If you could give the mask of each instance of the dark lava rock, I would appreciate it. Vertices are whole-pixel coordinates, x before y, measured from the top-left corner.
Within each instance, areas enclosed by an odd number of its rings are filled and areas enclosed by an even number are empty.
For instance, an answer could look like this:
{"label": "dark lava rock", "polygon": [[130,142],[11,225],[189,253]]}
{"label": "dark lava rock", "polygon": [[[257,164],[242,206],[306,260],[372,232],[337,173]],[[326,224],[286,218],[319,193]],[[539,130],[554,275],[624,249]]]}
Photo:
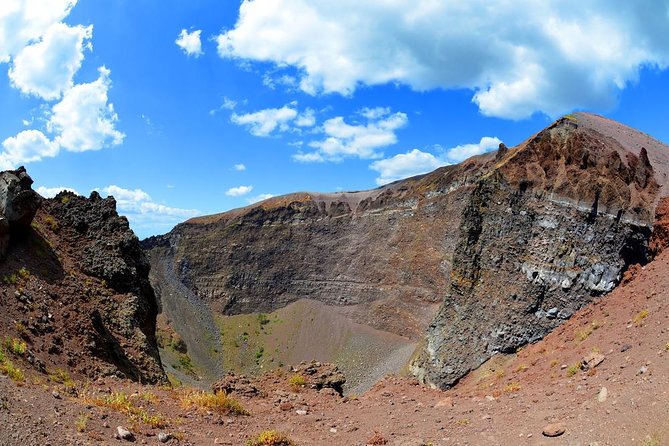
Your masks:
{"label": "dark lava rock", "polygon": [[246,376],[238,375],[230,371],[224,378],[216,382],[212,386],[213,393],[223,392],[227,395],[234,394],[242,395],[248,397],[258,396],[264,393],[254,385],[251,382]]}
{"label": "dark lava rock", "polygon": [[35,215],[41,204],[41,198],[31,187],[33,181],[23,166],[18,169],[0,172],[0,255],[5,255],[9,244],[11,232],[21,230],[29,227]]}
{"label": "dark lava rock", "polygon": [[322,363],[315,361],[308,363],[304,362],[292,368],[292,371],[303,376],[307,379],[307,385],[318,390],[325,388],[330,388],[335,390],[339,395],[343,395],[343,386],[346,381],[345,376],[341,373],[336,365],[327,363]]}

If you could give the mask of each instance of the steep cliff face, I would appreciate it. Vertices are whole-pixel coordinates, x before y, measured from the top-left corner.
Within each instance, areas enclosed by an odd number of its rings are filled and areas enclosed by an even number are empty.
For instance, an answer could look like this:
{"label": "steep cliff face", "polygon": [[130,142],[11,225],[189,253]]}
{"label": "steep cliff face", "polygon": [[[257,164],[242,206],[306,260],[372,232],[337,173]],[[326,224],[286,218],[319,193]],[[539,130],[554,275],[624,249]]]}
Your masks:
{"label": "steep cliff face", "polygon": [[3,335],[23,339],[27,344],[30,361],[42,372],[51,373],[60,368],[91,377],[114,375],[146,383],[161,383],[166,381],[158,353],[155,335],[157,304],[148,279],[149,264],[125,218],[117,215],[113,198],[102,199],[95,191],[88,199],[65,191],[52,199],[42,199],[30,190],[41,207],[27,223],[24,230],[12,236],[4,259],[0,264],[0,275],[3,279],[0,294],[4,300],[0,326]]}
{"label": "steep cliff face", "polygon": [[[479,181],[465,209],[447,297],[427,332],[425,347],[411,367],[414,374],[433,386],[447,387],[497,352],[514,352],[517,348],[541,338],[581,307],[616,287],[629,264],[646,263],[648,259],[648,241],[660,188],[646,148],[642,147],[637,153],[578,118],[595,119],[587,115],[578,115],[571,119],[562,119],[511,152],[498,164],[493,172]],[[667,147],[651,143],[653,153],[660,156]],[[661,162],[657,162],[661,172],[667,167]]]}
{"label": "steep cliff face", "polygon": [[163,304],[175,308],[180,299],[178,289],[186,290],[190,301],[211,308],[214,313],[233,314],[274,310],[300,298],[316,299],[357,322],[424,342],[410,369],[429,384],[446,388],[497,351],[509,351],[540,338],[587,302],[615,288],[628,264],[646,262],[648,239],[656,205],[667,183],[669,149],[658,141],[625,126],[594,115],[578,114],[563,118],[517,147],[500,146],[501,150],[368,192],[337,194],[293,194],[223,214],[189,220],[166,235],[144,242],[153,267],[153,283],[171,290],[159,293]]}
{"label": "steep cliff face", "polygon": [[[144,244],[153,266],[154,284],[158,290],[175,281],[218,313],[229,314],[273,311],[301,298],[313,299],[338,308],[358,322],[415,339],[420,338],[447,286],[454,248],[458,237],[459,218],[470,186],[480,174],[482,160],[473,160],[466,164],[445,168],[429,175],[368,192],[333,194],[295,194],[270,200],[255,206],[215,216],[194,219],[179,225],[167,235],[147,240]],[[162,301],[172,298],[166,293],[160,293]]]}

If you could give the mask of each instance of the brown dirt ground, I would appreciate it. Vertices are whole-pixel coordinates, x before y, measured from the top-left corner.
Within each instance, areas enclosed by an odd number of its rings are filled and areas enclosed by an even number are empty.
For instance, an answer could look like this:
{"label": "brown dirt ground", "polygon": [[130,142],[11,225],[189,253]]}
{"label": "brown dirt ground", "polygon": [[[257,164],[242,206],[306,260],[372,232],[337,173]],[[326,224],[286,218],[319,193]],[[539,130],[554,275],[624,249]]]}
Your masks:
{"label": "brown dirt ground", "polygon": [[[299,445],[364,445],[378,433],[390,445],[655,445],[669,444],[669,421],[666,416],[669,403],[669,254],[668,250],[637,273],[631,281],[580,312],[543,340],[511,356],[498,356],[467,376],[453,389],[446,391],[425,388],[406,378],[388,377],[365,394],[348,398],[308,389],[293,393],[288,384],[289,375],[263,377],[256,384],[268,394],[263,397],[239,397],[240,402],[252,412],[251,416],[221,415],[183,408],[178,401],[178,390],[142,386],[115,380],[79,383],[71,396],[62,386],[46,381],[42,375],[28,375],[27,382],[20,387],[6,377],[0,378],[0,444],[121,444],[112,437],[116,426],[121,425],[134,429],[139,444],[158,444],[157,432],[174,432],[181,440],[173,439],[170,444],[218,444],[243,445],[254,435],[268,429],[283,431]],[[170,424],[162,429],[152,429],[141,422],[134,423],[118,411],[97,406],[90,401],[108,394],[110,390],[124,392],[151,414],[161,413]],[[605,360],[590,372],[577,370],[573,376],[568,376],[569,367],[594,351],[604,354]],[[554,422],[564,423],[567,432],[556,438],[542,437],[543,426]],[[76,421],[84,416],[88,418],[84,432],[75,432]],[[608,392],[606,400],[600,403],[597,398],[604,386]],[[59,391],[63,399],[53,398],[52,390]],[[291,409],[283,411],[280,403],[290,403]]]}

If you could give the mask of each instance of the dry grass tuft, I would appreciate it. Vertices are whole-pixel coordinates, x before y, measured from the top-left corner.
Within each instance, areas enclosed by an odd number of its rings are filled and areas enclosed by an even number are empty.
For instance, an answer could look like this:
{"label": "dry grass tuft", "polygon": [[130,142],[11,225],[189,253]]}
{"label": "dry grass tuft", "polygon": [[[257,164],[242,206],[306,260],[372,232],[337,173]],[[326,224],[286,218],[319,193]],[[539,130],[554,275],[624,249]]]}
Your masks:
{"label": "dry grass tuft", "polygon": [[261,433],[257,436],[247,442],[247,446],[296,446],[296,444],[286,436],[286,435],[274,430],[269,430]]}
{"label": "dry grass tuft", "polygon": [[292,390],[296,392],[298,391],[306,385],[307,381],[305,377],[299,374],[293,374],[288,380],[288,382]]}
{"label": "dry grass tuft", "polygon": [[633,320],[634,326],[639,327],[643,325],[643,323],[644,319],[648,317],[650,313],[648,309],[644,309],[634,316]]}
{"label": "dry grass tuft", "polygon": [[250,415],[250,412],[246,409],[236,400],[229,397],[223,392],[214,393],[194,390],[186,390],[181,393],[179,398],[182,406],[185,408],[193,408],[206,410],[222,414],[243,415]]}

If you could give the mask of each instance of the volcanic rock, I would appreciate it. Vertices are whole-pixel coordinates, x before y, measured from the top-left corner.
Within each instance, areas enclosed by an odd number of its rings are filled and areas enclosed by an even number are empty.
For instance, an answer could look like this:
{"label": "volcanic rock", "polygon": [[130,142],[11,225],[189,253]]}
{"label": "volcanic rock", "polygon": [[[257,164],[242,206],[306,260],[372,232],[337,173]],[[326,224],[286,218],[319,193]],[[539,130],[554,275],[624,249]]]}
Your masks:
{"label": "volcanic rock", "polygon": [[102,199],[95,191],[89,199],[65,191],[50,199],[43,199],[30,189],[30,178],[23,169],[13,171],[0,173],[0,191],[4,183],[5,211],[13,225],[22,225],[22,231],[16,233],[0,267],[0,275],[7,278],[4,282],[4,293],[15,296],[0,315],[0,325],[7,333],[18,330],[21,337],[30,342],[31,348],[26,355],[27,362],[38,371],[60,369],[94,378],[111,375],[147,383],[163,383],[167,380],[159,357],[155,334],[157,303],[148,279],[149,265],[136,237],[129,228],[127,218],[117,215],[114,198]]}
{"label": "volcanic rock", "polygon": [[[414,357],[410,370],[423,382],[445,389],[496,353],[515,352],[517,348],[540,339],[584,305],[615,288],[630,265],[647,263],[651,255],[648,244],[658,199],[667,194],[668,147],[645,134],[596,115],[579,113],[562,118],[516,147],[501,146],[498,152],[473,157],[465,162],[367,191],[332,194],[299,193],[273,198],[236,211],[188,220],[163,236],[151,238],[143,243],[153,267],[152,282],[178,333],[187,333],[189,321],[179,321],[179,302],[199,303],[195,313],[233,314],[274,311],[300,299],[314,299],[361,324],[402,336],[425,346]],[[197,333],[183,336],[189,346],[198,344]]]}
{"label": "volcanic rock", "polygon": [[4,256],[9,246],[11,232],[28,228],[32,221],[41,203],[41,197],[30,188],[33,182],[23,166],[16,170],[0,172],[0,256]]}

